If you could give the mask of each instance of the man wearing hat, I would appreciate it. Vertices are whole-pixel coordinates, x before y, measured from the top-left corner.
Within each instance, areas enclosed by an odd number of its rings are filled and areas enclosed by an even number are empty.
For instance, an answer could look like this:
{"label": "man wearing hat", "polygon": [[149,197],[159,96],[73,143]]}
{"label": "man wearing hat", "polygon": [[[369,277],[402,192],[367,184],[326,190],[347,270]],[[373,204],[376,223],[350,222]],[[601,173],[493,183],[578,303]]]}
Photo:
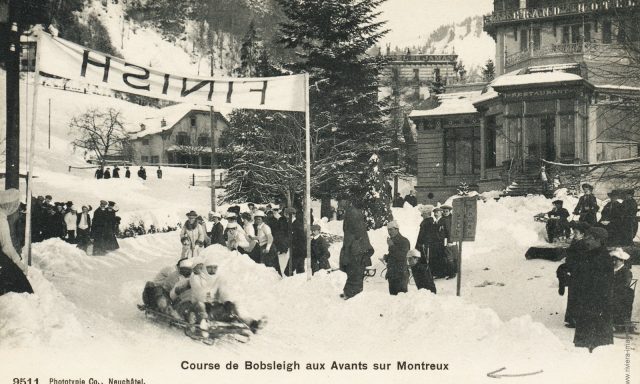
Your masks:
{"label": "man wearing hat", "polygon": [[446,204],[439,207],[442,209],[442,224],[444,232],[444,236],[447,241],[447,244],[449,244],[453,241],[451,238],[452,216],[452,210],[453,210],[452,206]]}
{"label": "man wearing hat", "polygon": [[614,264],[613,295],[612,300],[612,320],[616,331],[625,331],[625,325],[630,323],[634,298],[634,291],[630,286],[633,276],[631,270],[626,264],[630,257],[622,248],[616,248],[610,251],[610,256],[613,258]]}
{"label": "man wearing hat", "polygon": [[386,277],[389,287],[389,294],[396,295],[401,292],[407,292],[408,281],[409,277],[407,261],[406,257],[410,249],[410,244],[408,240],[400,234],[398,223],[396,221],[392,221],[387,224],[388,235],[387,242],[389,249],[389,253],[383,256],[383,260],[387,265],[387,270]]}
{"label": "man wearing hat", "polygon": [[605,246],[607,239],[607,231],[599,227],[592,227],[587,229],[584,238],[585,249],[580,257],[580,261],[575,267],[572,274],[572,289],[575,289],[576,299],[575,327],[574,346],[588,348],[590,352],[598,346],[612,344],[613,340],[611,316],[611,294],[613,286],[613,267],[609,253]]}
{"label": "man wearing hat", "polygon": [[563,200],[555,200],[553,203],[553,209],[547,213],[548,219],[546,226],[546,228],[549,243],[553,243],[556,239],[568,237],[569,233],[568,221],[569,213],[563,206]]}
{"label": "man wearing hat", "polygon": [[82,212],[78,213],[76,219],[77,237],[77,241],[78,247],[86,252],[90,241],[91,215],[90,217],[89,213],[92,209],[90,205],[88,206],[82,206]]}
{"label": "man wearing hat", "polygon": [[211,240],[211,245],[218,244],[225,245],[224,234],[224,228],[221,222],[220,223],[221,215],[217,212],[210,211],[208,215],[208,220],[206,224],[207,234]]}
{"label": "man wearing hat", "polygon": [[596,223],[596,214],[599,209],[596,198],[593,194],[593,186],[587,183],[583,183],[582,187],[584,194],[580,197],[578,202],[573,212],[574,215],[579,215],[579,221],[585,222],[592,226]]}
{"label": "man wearing hat", "polygon": [[192,210],[186,214],[187,218],[182,228],[180,235],[182,246],[183,244],[181,258],[189,258],[198,256],[201,249],[204,245],[205,232],[203,228],[197,221],[198,214]]}
{"label": "man wearing hat", "polygon": [[576,269],[580,267],[580,263],[583,262],[583,253],[586,252],[587,245],[584,239],[586,232],[590,227],[586,222],[578,222],[572,221],[569,225],[573,232],[573,237],[570,245],[566,250],[566,261],[557,268],[556,275],[559,282],[559,288],[558,293],[563,296],[566,288],[567,292],[567,305],[564,319],[566,328],[575,328],[575,319],[577,308],[575,289],[573,287],[573,277]]}
{"label": "man wearing hat", "polygon": [[290,255],[288,265],[285,271],[285,276],[290,276],[296,273],[303,273],[305,272],[306,244],[306,239],[304,225],[304,213],[302,210],[298,210],[295,214],[295,219],[292,223],[291,228],[291,238]]}
{"label": "man wearing hat", "polygon": [[362,202],[357,199],[347,203],[344,218],[343,227],[344,239],[340,254],[339,262],[340,270],[347,274],[347,279],[341,297],[347,300],[363,291],[363,282],[366,266],[371,265],[370,257],[374,254],[374,250],[370,243],[367,231],[367,226],[364,214],[362,210]]}
{"label": "man wearing hat", "polygon": [[93,248],[93,255],[104,255],[109,247],[108,243],[113,235],[114,221],[115,214],[114,216],[108,209],[108,202],[102,199],[99,206],[94,213],[94,216],[91,225],[91,236],[94,241]]}
{"label": "man wearing hat", "polygon": [[64,219],[66,227],[67,232],[67,236],[66,241],[74,245],[76,243],[76,239],[77,217],[77,212],[75,207],[72,204],[67,206],[68,212],[65,214]]}

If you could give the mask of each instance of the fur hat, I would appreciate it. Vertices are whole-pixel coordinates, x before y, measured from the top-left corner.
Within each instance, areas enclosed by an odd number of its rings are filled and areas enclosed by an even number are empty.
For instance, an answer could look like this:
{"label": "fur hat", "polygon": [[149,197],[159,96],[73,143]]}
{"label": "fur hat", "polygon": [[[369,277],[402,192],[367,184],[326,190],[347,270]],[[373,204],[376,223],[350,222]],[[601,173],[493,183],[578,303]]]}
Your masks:
{"label": "fur hat", "polygon": [[421,252],[416,249],[412,249],[408,251],[407,256],[408,257],[413,257],[420,258],[421,256]]}
{"label": "fur hat", "polygon": [[419,207],[418,205],[418,210],[422,213],[427,212],[431,212],[433,211],[435,207],[432,205],[420,205]]}
{"label": "fur hat", "polygon": [[561,208],[563,205],[563,201],[561,200],[555,200],[551,203],[554,205],[559,205]]}
{"label": "fur hat", "polygon": [[197,218],[198,214],[193,210],[192,210],[185,215],[188,217],[192,217]]}
{"label": "fur hat", "polygon": [[588,183],[583,183],[581,186],[582,189],[588,189],[592,191],[594,190],[592,189],[594,189],[592,185]]}

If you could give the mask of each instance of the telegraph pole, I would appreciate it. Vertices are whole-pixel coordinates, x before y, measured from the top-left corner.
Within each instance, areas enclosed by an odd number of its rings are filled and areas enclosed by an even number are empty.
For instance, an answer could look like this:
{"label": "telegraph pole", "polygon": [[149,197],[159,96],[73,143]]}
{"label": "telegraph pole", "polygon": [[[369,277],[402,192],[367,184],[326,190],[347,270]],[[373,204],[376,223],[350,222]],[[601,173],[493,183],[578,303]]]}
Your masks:
{"label": "telegraph pole", "polygon": [[3,25],[2,34],[7,37],[1,49],[5,57],[6,77],[6,140],[5,189],[14,188],[19,189],[20,142],[20,112],[19,81],[20,59],[20,31],[18,23],[18,4],[20,0],[8,0],[7,20]]}

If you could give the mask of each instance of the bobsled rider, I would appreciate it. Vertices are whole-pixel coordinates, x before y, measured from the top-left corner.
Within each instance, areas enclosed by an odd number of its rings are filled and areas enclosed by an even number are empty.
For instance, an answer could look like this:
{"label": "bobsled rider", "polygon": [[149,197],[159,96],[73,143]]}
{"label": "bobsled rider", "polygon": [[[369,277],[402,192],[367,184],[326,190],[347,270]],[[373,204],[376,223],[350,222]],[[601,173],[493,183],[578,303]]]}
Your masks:
{"label": "bobsled rider", "polygon": [[180,259],[176,265],[163,268],[153,280],[146,283],[143,293],[143,302],[147,308],[153,309],[169,315],[177,319],[182,317],[176,312],[172,306],[171,293],[178,282],[188,278],[192,272],[192,262],[188,259]]}
{"label": "bobsled rider", "polygon": [[184,295],[187,291],[189,295],[188,299],[191,303],[189,310],[185,315],[188,321],[193,324],[199,322],[200,328],[206,329],[209,325],[209,321],[231,321],[237,319],[248,325],[253,332],[261,326],[261,321],[248,318],[244,318],[239,315],[234,304],[228,299],[224,285],[219,277],[217,273],[218,267],[211,255],[205,258],[198,257],[194,261],[193,273],[185,282],[176,287],[175,292],[180,295]]}

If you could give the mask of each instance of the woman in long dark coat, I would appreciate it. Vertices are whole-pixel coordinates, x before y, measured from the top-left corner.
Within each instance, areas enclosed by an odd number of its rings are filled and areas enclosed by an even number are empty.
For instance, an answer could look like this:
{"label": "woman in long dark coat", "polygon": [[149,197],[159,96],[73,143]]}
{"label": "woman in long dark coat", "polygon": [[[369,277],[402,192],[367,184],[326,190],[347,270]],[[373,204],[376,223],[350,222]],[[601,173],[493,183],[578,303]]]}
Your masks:
{"label": "woman in long dark coat", "polygon": [[573,344],[577,347],[587,347],[591,353],[597,346],[613,344],[613,337],[611,311],[611,305],[613,281],[613,265],[609,253],[604,245],[607,238],[606,229],[595,227],[587,230],[585,238],[586,250],[580,263],[576,265],[573,279],[578,310],[575,317],[576,326]]}
{"label": "woman in long dark coat", "polygon": [[596,214],[599,209],[596,198],[593,194],[593,186],[587,183],[581,185],[584,193],[579,199],[578,203],[575,208],[573,212],[574,215],[579,215],[579,221],[588,223],[589,225],[593,225],[597,222]]}
{"label": "woman in long dark coat", "polygon": [[33,290],[25,274],[27,267],[15,249],[11,240],[10,228],[7,217],[17,211],[19,204],[20,194],[17,189],[8,189],[10,190],[0,191],[0,296],[8,292],[25,293],[33,293]]}
{"label": "woman in long dark coat", "polygon": [[363,290],[363,285],[364,273],[366,266],[371,265],[370,257],[373,255],[374,251],[370,243],[367,231],[367,225],[365,217],[357,202],[352,202],[350,206],[346,209],[343,226],[344,236],[343,246],[340,252],[340,270],[347,274],[347,280],[343,289],[342,297],[347,299],[356,295]]}
{"label": "woman in long dark coat", "polygon": [[575,282],[574,278],[576,271],[584,260],[584,256],[588,249],[588,246],[584,236],[589,226],[584,222],[572,222],[570,225],[574,232],[574,236],[570,245],[566,251],[567,255],[564,263],[559,266],[557,272],[557,276],[560,282],[561,292],[561,296],[564,292],[563,287],[567,287],[567,304],[564,321],[566,326],[570,328],[575,328],[576,324],[575,318],[580,311],[578,305]]}

